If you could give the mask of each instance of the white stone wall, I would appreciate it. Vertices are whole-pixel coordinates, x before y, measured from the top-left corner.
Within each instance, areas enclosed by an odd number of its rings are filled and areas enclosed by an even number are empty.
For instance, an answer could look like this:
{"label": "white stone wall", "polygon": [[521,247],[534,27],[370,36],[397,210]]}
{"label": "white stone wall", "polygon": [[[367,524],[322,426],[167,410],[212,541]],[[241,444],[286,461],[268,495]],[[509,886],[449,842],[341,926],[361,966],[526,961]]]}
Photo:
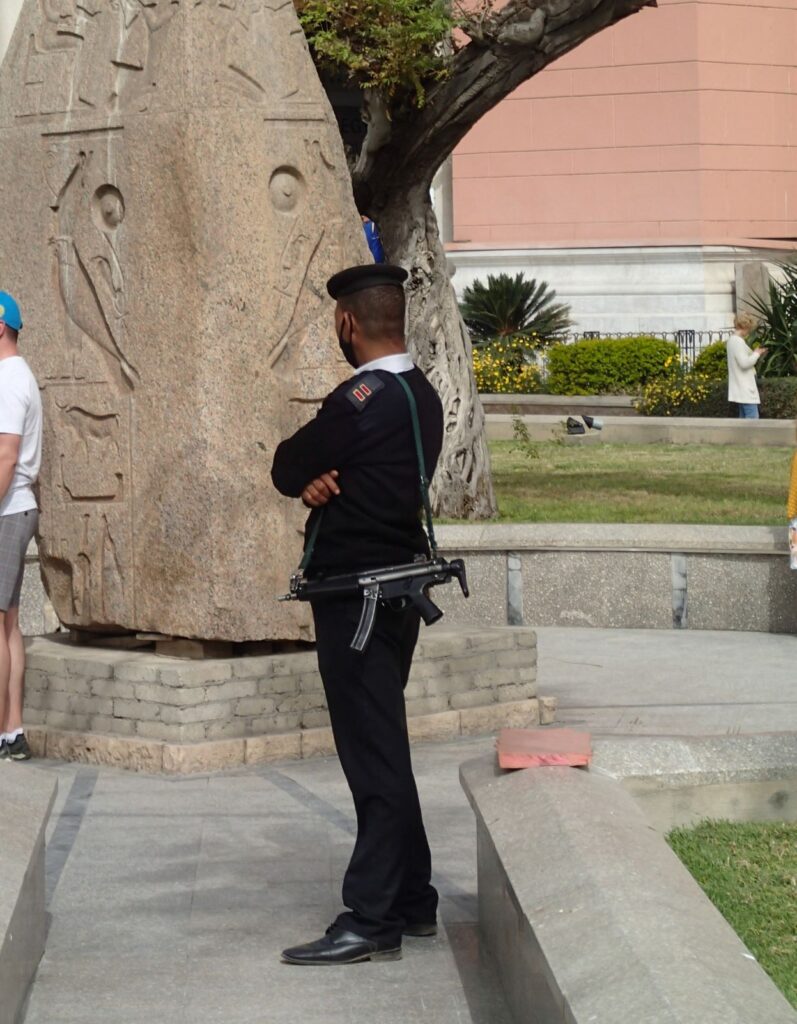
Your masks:
{"label": "white stone wall", "polygon": [[736,271],[740,263],[777,261],[788,255],[781,251],[722,246],[630,247],[610,248],[463,249],[449,251],[449,260],[455,271],[453,279],[458,295],[476,278],[485,279],[488,274],[525,272],[526,276],[544,280],[557,291],[557,298],[570,304],[577,331],[624,332],[665,332],[681,330],[717,330],[731,328],[735,309]]}

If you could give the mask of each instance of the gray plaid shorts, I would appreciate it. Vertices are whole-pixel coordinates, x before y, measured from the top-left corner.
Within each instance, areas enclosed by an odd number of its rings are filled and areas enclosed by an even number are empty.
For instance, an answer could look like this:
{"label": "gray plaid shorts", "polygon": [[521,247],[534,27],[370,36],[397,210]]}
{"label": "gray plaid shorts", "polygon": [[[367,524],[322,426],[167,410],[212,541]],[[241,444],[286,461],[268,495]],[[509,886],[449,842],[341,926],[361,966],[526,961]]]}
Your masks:
{"label": "gray plaid shorts", "polygon": [[24,572],[24,561],[29,544],[37,529],[39,514],[37,508],[0,517],[0,611],[5,612],[10,608],[19,606]]}

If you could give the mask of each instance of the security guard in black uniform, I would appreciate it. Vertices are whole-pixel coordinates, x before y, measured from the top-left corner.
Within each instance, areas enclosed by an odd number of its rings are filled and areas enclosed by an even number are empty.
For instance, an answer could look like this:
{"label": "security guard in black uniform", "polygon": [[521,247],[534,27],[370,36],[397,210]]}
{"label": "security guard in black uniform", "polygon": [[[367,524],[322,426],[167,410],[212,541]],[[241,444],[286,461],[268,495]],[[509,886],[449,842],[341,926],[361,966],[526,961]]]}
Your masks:
{"label": "security guard in black uniform", "polygon": [[[328,292],[336,300],[335,325],[343,355],[358,373],[326,397],[316,417],[276,449],[272,471],[273,484],[286,496],[300,497],[311,510],[305,538],[318,526],[306,577],[373,569],[412,562],[417,556],[429,557],[428,542],[420,520],[421,499],[418,460],[408,399],[396,375],[408,382],[417,405],[428,479],[433,475],[443,441],[443,410],[438,395],[407,354],[404,337],[406,270],[385,264],[350,268],[329,279]],[[412,769],[403,692],[407,682],[420,622],[417,610],[380,605],[371,641],[362,654],[349,647],[361,615],[361,598],[338,597],[312,601],[319,665],[341,764],[354,798],[358,825],[357,840],[343,883],[343,902],[347,908],[319,940],[283,951],[283,961],[298,964],[343,964],[365,960],[400,959],[402,935],[435,935],[438,895],[431,883],[431,858]]]}

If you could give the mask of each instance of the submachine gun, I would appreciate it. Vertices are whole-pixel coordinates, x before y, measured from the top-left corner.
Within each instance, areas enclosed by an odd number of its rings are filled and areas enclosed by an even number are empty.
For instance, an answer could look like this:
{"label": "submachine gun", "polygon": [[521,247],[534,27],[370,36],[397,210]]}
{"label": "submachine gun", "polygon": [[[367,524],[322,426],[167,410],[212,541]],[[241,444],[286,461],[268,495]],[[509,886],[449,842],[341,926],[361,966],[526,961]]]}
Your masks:
{"label": "submachine gun", "polygon": [[372,634],[379,604],[384,603],[396,607],[414,605],[427,626],[437,622],[444,613],[429,597],[429,589],[457,580],[465,598],[469,596],[465,565],[462,559],[447,560],[439,556],[435,537],[417,407],[411,389],[401,375],[395,376],[403,388],[409,403],[420,476],[420,486],[426,518],[431,557],[404,564],[363,572],[308,579],[303,576],[311,558],[324,510],[318,517],[299,568],[291,577],[289,593],[281,597],[282,601],[293,600],[308,601],[328,598],[362,596],[363,603],[360,620],[350,647],[361,654],[366,650]]}

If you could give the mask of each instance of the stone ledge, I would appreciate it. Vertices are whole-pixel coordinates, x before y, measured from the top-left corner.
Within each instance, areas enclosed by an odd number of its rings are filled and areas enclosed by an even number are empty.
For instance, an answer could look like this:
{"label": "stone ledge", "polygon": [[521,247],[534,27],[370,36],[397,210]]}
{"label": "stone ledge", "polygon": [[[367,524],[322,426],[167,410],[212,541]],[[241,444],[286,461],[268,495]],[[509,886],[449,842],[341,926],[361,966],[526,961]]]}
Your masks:
{"label": "stone ledge", "polygon": [[788,531],[786,527],[748,526],[721,526],[678,524],[593,524],[585,523],[563,524],[508,524],[458,525],[441,526],[436,530],[440,548],[446,553],[481,553],[486,554],[531,551],[645,552],[718,555],[723,554],[746,554],[769,555],[782,559],[788,556]]}
{"label": "stone ledge", "polygon": [[57,789],[57,783],[52,776],[29,765],[22,767],[6,764],[0,771],[0,820],[3,824],[2,871],[0,877],[0,1024],[16,1024],[44,950],[46,931],[45,900],[45,830]]}
{"label": "stone ledge", "polygon": [[[479,912],[482,935],[495,960],[515,1019],[547,1024],[584,1024],[597,1020],[621,1024],[717,1024],[735,1020],[751,1024],[796,1024],[797,1015],[657,832],[625,785],[641,771],[651,778],[655,755],[643,764],[641,744],[610,753],[611,741],[597,743],[592,770],[547,768],[501,773],[492,757],[463,764],[461,778],[477,819]],[[662,776],[673,768],[674,748],[665,752]]]}
{"label": "stone ledge", "polygon": [[652,825],[664,833],[673,827],[694,825],[708,817],[738,820],[797,820],[797,742],[793,733],[780,732],[751,736],[734,736],[663,738],[616,737],[595,740],[593,771],[617,780],[632,794]]}
{"label": "stone ledge", "polygon": [[[331,727],[320,727],[240,738],[181,744],[142,738],[105,735],[33,726],[25,731],[36,757],[107,766],[152,773],[186,774],[196,772],[207,772],[273,762],[334,755],[336,751]],[[503,727],[524,727],[540,724],[540,702],[534,698],[408,717],[408,726],[411,742],[430,742],[494,732]]]}
{"label": "stone ledge", "polygon": [[[759,447],[792,447],[794,442],[794,421],[769,419],[753,421],[724,418],[651,417],[622,415],[603,415],[597,405],[593,412],[603,420],[604,426],[600,432],[590,431],[584,435],[568,437],[564,432],[564,425],[567,415],[578,415],[584,405],[574,406],[568,411],[556,415],[544,414],[529,414],[524,410],[519,417],[527,428],[531,441],[547,441],[564,437],[576,445],[585,443],[608,444],[684,444],[740,445]],[[486,432],[489,440],[513,440],[515,416],[504,412],[491,412],[486,415]]]}

